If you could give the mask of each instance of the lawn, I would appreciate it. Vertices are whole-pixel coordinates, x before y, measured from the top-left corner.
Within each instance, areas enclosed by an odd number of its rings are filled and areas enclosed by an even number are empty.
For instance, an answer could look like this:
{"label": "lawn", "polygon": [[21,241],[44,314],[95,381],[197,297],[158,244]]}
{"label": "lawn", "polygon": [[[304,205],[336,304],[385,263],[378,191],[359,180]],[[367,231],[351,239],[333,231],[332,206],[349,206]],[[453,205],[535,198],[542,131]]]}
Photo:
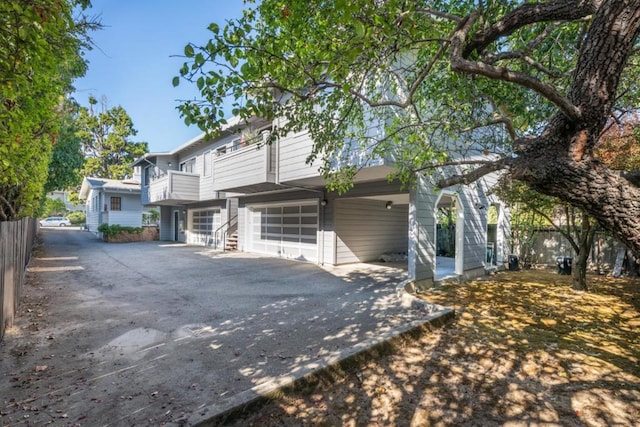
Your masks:
{"label": "lawn", "polygon": [[589,276],[591,291],[586,293],[571,291],[568,276],[560,276],[548,271],[503,272],[484,280],[458,285],[447,285],[422,295],[429,301],[456,308],[456,318],[444,327],[398,343],[393,351],[381,357],[318,379],[305,389],[288,392],[258,409],[252,408],[244,415],[229,421],[230,425],[291,426],[305,425],[384,426],[506,425],[511,426],[631,426],[640,424],[640,284],[638,280],[615,279],[599,276]]}

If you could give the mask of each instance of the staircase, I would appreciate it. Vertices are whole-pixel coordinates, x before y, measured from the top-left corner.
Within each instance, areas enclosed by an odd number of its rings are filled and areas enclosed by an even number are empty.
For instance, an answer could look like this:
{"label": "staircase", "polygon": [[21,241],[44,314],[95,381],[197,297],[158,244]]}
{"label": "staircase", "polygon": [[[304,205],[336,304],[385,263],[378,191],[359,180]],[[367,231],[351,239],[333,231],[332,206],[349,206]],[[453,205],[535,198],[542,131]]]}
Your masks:
{"label": "staircase", "polygon": [[227,236],[225,243],[225,247],[224,250],[227,251],[233,251],[237,250],[238,240],[238,232],[234,231],[231,235]]}

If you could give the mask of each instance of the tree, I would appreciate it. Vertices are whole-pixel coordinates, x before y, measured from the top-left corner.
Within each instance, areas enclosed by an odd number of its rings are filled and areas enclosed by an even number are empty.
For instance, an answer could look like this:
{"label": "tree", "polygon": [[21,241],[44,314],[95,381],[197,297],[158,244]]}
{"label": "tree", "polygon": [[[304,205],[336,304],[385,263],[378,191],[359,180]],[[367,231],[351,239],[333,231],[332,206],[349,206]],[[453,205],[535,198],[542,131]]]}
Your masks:
{"label": "tree", "polygon": [[44,203],[43,211],[42,212],[42,216],[46,217],[51,216],[56,216],[63,215],[67,210],[65,205],[63,201],[59,199],[46,197]]}
{"label": "tree", "polygon": [[560,233],[570,244],[575,254],[572,271],[572,288],[576,290],[588,290],[586,275],[587,271],[587,263],[594,239],[596,230],[595,222],[585,212],[565,203],[554,197],[546,196],[530,189],[524,184],[512,181],[505,175],[499,181],[494,191],[498,196],[512,207],[512,217],[516,219],[512,223],[512,231],[528,237],[522,240],[529,240],[542,226],[551,227]]}
{"label": "tree", "polygon": [[83,176],[90,176],[114,179],[124,179],[133,175],[133,171],[131,165],[135,159],[145,154],[148,150],[147,142],[133,142],[129,139],[137,133],[130,117],[124,109],[120,106],[108,108],[106,98],[101,101],[100,112],[95,113],[94,108],[99,104],[95,98],[89,97],[89,108],[81,107],[77,122],[79,130],[76,134],[82,142],[85,158],[85,162],[82,172]]}
{"label": "tree", "polygon": [[[418,171],[425,173],[443,165],[459,165],[459,171],[438,181],[440,187],[469,183],[490,172],[501,170],[544,195],[552,196],[583,210],[632,248],[640,248],[640,189],[596,158],[593,150],[608,121],[638,107],[637,35],[640,28],[640,8],[636,1],[558,0],[536,3],[512,1],[356,0],[288,2],[265,0],[247,7],[240,19],[230,21],[222,28],[214,23],[209,26],[212,39],[202,44],[189,43],[184,50],[186,61],[179,75],[196,84],[203,98],[185,102],[179,107],[187,122],[214,133],[224,122],[224,100],[232,98],[233,113],[241,117],[281,117],[272,134],[274,139],[283,133],[306,128],[313,138],[315,155],[329,160],[324,169],[326,174],[353,176],[353,168],[342,171],[332,169],[331,156],[347,143],[367,144],[375,154],[395,152],[399,177],[409,180]],[[476,156],[479,145],[485,150],[486,158]]]}
{"label": "tree", "polygon": [[7,0],[0,2],[0,222],[36,214],[40,210],[50,157],[57,135],[59,121],[58,116],[61,96],[70,91],[72,80],[84,74],[87,65],[80,52],[88,46],[87,32],[99,26],[77,13],[88,5],[88,1],[68,0],[34,0],[30,1]]}
{"label": "tree", "polygon": [[44,188],[46,193],[56,190],[64,190],[79,187],[82,180],[81,171],[84,164],[84,156],[82,148],[82,143],[77,134],[79,130],[77,118],[78,119],[79,106],[73,99],[68,99],[63,102],[61,114],[61,121],[59,131],[54,145],[48,170],[48,177]]}

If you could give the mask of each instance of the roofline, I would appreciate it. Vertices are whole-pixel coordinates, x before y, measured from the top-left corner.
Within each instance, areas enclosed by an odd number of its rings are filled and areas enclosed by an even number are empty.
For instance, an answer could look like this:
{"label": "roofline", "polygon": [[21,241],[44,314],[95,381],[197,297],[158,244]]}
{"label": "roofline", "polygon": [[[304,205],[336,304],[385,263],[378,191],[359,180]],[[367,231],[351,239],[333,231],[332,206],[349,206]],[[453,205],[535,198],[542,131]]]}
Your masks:
{"label": "roofline", "polygon": [[[138,165],[142,160],[146,160],[151,157],[168,156],[174,156],[178,153],[201,141],[204,141],[206,137],[206,133],[204,132],[200,134],[172,150],[167,152],[154,152],[146,153],[142,156],[135,160],[132,164],[132,166]],[[237,116],[234,116],[228,120],[227,124],[226,124],[220,128],[220,133],[221,133],[239,125],[243,119]]]}

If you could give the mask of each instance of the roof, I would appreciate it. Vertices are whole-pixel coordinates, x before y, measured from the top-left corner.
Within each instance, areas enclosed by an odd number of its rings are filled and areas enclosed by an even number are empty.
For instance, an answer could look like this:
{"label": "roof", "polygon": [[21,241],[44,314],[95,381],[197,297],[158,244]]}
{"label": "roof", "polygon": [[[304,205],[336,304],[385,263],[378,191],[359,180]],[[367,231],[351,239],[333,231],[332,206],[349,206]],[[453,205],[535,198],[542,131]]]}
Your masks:
{"label": "roof", "polygon": [[80,192],[80,197],[86,198],[91,189],[101,189],[112,192],[121,193],[140,193],[141,189],[140,182],[131,179],[119,180],[94,177],[84,177]]}
{"label": "roof", "polygon": [[[206,133],[202,133],[183,144],[168,152],[153,152],[147,153],[137,159],[133,162],[132,166],[137,166],[144,162],[152,163],[146,159],[165,156],[168,157],[174,156],[182,151],[205,141],[206,137]],[[234,116],[228,120],[226,124],[221,127],[220,131],[221,133],[232,129],[240,124],[242,119],[236,116]]]}

